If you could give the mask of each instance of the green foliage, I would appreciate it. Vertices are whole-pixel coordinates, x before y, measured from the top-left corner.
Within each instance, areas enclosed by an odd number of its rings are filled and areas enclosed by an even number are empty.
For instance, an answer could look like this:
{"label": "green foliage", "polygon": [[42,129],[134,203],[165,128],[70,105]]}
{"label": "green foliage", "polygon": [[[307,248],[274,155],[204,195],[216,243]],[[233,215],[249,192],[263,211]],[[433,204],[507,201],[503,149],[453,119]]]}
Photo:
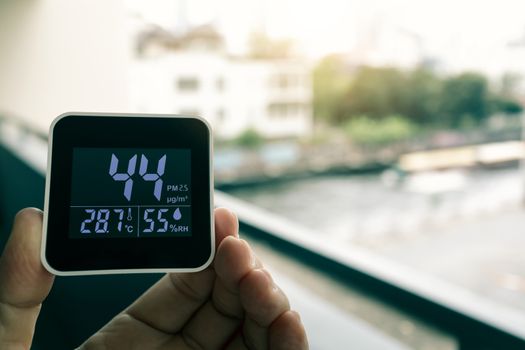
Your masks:
{"label": "green foliage", "polygon": [[260,147],[264,142],[264,138],[255,130],[250,128],[246,130],[233,140],[234,144],[235,144],[244,148],[249,148],[254,149]]}
{"label": "green foliage", "polygon": [[344,130],[351,140],[359,144],[384,144],[402,140],[414,135],[417,131],[417,127],[405,117],[394,115],[379,120],[364,116],[354,117],[344,124]]}
{"label": "green foliage", "polygon": [[503,97],[499,98],[496,98],[493,102],[493,111],[495,112],[499,112],[510,115],[514,115],[519,114],[523,112],[523,106],[516,101],[512,99]]}
{"label": "green foliage", "polygon": [[440,96],[442,89],[442,80],[437,77],[434,73],[426,69],[420,68],[408,73],[407,85],[405,87],[407,99],[406,108],[403,114],[416,123],[423,125],[428,125],[439,124],[440,108]]}
{"label": "green foliage", "polygon": [[455,128],[467,125],[475,126],[484,123],[493,113],[514,114],[522,113],[523,108],[513,97],[511,93],[517,77],[505,77],[498,92],[490,87],[486,77],[477,73],[466,73],[443,77],[427,69],[402,70],[390,67],[362,67],[353,71],[348,69],[343,60],[333,56],[322,60],[314,71],[313,79],[314,87],[314,113],[317,118],[335,125],[342,125],[358,116],[366,115],[370,119],[381,120],[393,115],[401,115],[414,124],[422,127]]}
{"label": "green foliage", "polygon": [[407,77],[399,70],[392,68],[378,68],[364,67],[358,71],[354,80],[345,97],[345,111],[351,115],[358,115],[363,114],[375,118],[384,117],[393,113],[398,113],[406,110],[407,100]]}
{"label": "green foliage", "polygon": [[445,79],[441,99],[441,109],[446,125],[454,127],[460,126],[463,120],[467,118],[472,119],[477,124],[485,120],[490,115],[490,93],[488,87],[488,83],[485,77],[476,73],[465,73]]}
{"label": "green foliage", "polygon": [[344,61],[339,57],[334,55],[325,58],[314,68],[313,75],[313,104],[314,114],[317,119],[328,121],[334,121],[337,117],[341,108],[341,102],[350,85],[351,79],[351,74],[347,70]]}

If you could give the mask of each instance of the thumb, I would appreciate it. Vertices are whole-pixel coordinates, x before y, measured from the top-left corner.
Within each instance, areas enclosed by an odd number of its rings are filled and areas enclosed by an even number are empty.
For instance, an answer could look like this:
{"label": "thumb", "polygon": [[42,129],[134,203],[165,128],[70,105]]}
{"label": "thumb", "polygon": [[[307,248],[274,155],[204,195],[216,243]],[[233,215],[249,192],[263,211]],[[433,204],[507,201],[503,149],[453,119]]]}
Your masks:
{"label": "thumb", "polygon": [[16,215],[11,235],[0,259],[0,348],[30,349],[36,321],[40,310],[41,304],[48,294],[53,282],[54,276],[45,270],[40,261],[40,252],[42,225],[42,211],[32,208],[28,208],[21,211]]}

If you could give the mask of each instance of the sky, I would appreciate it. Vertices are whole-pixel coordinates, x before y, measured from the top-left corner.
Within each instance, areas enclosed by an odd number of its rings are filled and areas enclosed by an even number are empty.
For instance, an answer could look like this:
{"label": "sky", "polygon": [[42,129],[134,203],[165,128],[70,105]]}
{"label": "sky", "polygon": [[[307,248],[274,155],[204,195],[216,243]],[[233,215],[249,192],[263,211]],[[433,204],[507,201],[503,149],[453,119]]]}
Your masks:
{"label": "sky", "polygon": [[[479,70],[491,75],[499,75],[507,71],[525,74],[525,0],[365,0],[242,0],[154,0],[150,1],[128,0],[130,8],[141,15],[146,21],[157,23],[169,28],[178,29],[189,26],[210,23],[214,24],[225,37],[229,51],[238,54],[246,52],[249,35],[254,31],[263,31],[272,38],[291,38],[296,44],[297,51],[310,59],[317,59],[331,53],[344,53],[361,61],[372,64],[410,66],[423,57],[435,59],[446,71]],[[521,41],[522,45],[510,47],[509,43]]]}

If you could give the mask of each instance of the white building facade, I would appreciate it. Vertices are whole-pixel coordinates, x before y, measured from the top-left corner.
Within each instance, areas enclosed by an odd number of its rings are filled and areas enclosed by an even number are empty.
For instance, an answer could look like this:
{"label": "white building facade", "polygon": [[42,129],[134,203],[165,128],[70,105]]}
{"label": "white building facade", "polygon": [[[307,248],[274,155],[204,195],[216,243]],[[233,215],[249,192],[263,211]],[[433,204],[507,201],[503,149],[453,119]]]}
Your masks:
{"label": "white building facade", "polygon": [[232,58],[218,51],[194,50],[175,50],[150,57],[138,59],[133,65],[131,74],[131,100],[134,104],[133,109],[138,111],[151,113],[160,112],[202,116],[210,122],[216,135],[221,138],[228,139],[236,136],[251,128],[266,138],[277,138],[298,137],[308,135],[312,129],[312,86],[309,68],[306,63],[292,59],[256,60]]}

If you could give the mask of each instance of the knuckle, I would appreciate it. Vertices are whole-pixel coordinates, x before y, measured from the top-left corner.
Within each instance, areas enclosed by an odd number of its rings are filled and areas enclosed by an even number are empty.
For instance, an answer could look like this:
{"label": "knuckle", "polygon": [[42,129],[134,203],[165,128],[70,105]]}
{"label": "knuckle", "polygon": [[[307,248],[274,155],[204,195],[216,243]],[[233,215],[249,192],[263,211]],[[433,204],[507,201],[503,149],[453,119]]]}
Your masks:
{"label": "knuckle", "polygon": [[179,292],[181,294],[190,300],[198,302],[202,301],[202,300],[208,296],[201,291],[197,290],[192,286],[187,281],[176,274],[170,274],[169,279],[175,291]]}

